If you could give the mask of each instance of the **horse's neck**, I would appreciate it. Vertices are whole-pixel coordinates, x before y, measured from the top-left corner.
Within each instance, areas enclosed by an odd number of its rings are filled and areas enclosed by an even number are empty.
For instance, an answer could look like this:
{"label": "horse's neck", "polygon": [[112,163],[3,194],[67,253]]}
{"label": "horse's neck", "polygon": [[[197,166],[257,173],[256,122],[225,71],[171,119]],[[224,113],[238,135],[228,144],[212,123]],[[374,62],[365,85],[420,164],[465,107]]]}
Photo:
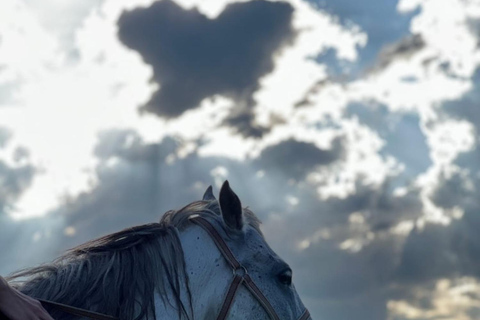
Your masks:
{"label": "horse's neck", "polygon": [[[203,229],[192,227],[180,233],[180,238],[184,253],[186,270],[189,280],[189,285],[191,293],[193,312],[196,319],[214,319],[225,297],[226,291],[232,277],[232,273],[231,269],[219,251],[216,246]],[[168,303],[164,303],[160,296],[155,296],[155,304],[157,319],[178,319],[178,311],[171,307]],[[190,309],[187,291],[182,289],[181,297],[191,318]],[[168,298],[173,299],[173,296]]]}

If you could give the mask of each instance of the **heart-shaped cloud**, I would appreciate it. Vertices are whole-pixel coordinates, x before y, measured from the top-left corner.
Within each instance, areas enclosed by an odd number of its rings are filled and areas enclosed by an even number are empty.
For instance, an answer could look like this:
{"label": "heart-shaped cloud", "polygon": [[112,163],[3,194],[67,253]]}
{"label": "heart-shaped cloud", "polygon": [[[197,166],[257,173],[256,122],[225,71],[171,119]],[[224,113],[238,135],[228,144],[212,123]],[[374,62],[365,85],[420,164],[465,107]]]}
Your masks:
{"label": "heart-shaped cloud", "polygon": [[[291,24],[293,9],[290,4],[279,2],[255,1],[231,4],[215,19],[210,19],[195,9],[185,10],[170,0],[157,1],[147,8],[139,8],[123,13],[118,21],[120,39],[126,46],[139,52],[145,61],[153,67],[153,80],[160,84],[161,88],[155,92],[143,109],[163,117],[177,117],[188,109],[197,107],[204,98],[218,94],[230,97],[250,107],[254,105],[252,94],[259,88],[259,78],[273,70],[273,53],[293,39],[295,34]],[[242,117],[250,121],[249,117]]]}

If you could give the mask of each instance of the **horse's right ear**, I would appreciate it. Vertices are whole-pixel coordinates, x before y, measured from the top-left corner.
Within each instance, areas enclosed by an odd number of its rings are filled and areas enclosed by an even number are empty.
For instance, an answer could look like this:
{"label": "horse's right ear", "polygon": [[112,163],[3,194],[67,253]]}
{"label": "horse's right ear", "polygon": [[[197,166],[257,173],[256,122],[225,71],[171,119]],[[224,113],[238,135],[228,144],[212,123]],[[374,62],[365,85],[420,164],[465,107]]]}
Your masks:
{"label": "horse's right ear", "polygon": [[243,213],[242,206],[240,200],[230,187],[228,181],[225,181],[221,188],[219,198],[220,208],[223,219],[226,225],[232,229],[241,230],[243,225]]}
{"label": "horse's right ear", "polygon": [[201,200],[207,200],[211,201],[212,200],[216,200],[216,199],[213,194],[212,190],[212,186],[210,185],[205,192],[203,196],[203,199]]}

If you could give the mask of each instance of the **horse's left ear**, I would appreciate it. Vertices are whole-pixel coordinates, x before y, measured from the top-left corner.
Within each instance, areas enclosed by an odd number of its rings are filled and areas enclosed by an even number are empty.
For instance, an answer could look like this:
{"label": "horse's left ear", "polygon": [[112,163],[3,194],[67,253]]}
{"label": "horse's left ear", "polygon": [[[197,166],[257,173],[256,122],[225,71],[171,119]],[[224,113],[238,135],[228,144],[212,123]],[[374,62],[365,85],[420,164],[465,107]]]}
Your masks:
{"label": "horse's left ear", "polygon": [[212,190],[212,186],[210,185],[205,192],[203,196],[203,199],[201,200],[216,200],[215,196],[213,194]]}
{"label": "horse's left ear", "polygon": [[222,186],[220,192],[219,198],[220,208],[224,222],[231,228],[237,230],[241,230],[243,225],[242,207],[240,200],[230,187],[228,181],[225,181]]}

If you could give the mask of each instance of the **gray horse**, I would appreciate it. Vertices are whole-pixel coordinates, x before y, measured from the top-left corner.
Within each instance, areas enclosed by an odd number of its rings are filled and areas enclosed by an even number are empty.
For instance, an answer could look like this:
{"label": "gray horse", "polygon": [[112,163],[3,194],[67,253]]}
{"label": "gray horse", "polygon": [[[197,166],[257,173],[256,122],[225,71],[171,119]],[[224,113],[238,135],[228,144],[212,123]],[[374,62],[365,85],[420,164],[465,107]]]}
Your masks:
{"label": "gray horse", "polygon": [[[202,200],[191,203],[179,210],[165,212],[160,222],[130,228],[88,242],[70,250],[50,264],[17,272],[8,279],[22,292],[38,299],[47,300],[112,316],[121,320],[140,319],[298,319],[304,320],[311,319],[292,283],[292,269],[276,255],[266,242],[261,232],[259,219],[247,208],[243,208],[239,199],[226,180],[221,188],[218,202],[213,195],[211,185],[206,191]],[[46,307],[55,319],[78,319],[78,316],[66,313],[48,303]]]}

